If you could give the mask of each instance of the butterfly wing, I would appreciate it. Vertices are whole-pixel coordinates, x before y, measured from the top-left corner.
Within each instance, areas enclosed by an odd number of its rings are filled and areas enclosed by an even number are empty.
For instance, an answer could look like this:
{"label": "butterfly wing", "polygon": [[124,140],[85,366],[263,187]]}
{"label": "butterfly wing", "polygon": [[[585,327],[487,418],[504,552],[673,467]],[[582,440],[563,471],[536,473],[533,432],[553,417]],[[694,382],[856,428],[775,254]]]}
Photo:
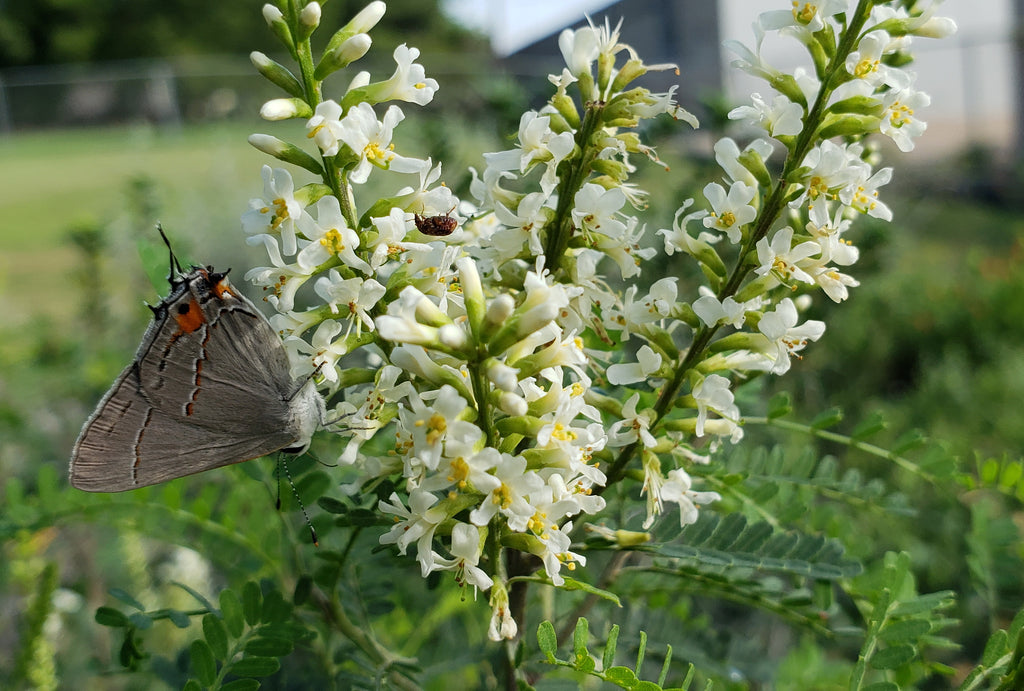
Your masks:
{"label": "butterfly wing", "polygon": [[305,444],[322,417],[322,401],[311,382],[295,382],[290,376],[286,351],[267,321],[249,300],[231,290],[223,277],[198,268],[175,284],[175,289],[154,311],[154,317],[134,361],[118,378],[84,428],[73,450],[70,471],[72,485],[84,490],[112,492],[131,489],[258,457],[283,448]]}
{"label": "butterfly wing", "polygon": [[198,270],[187,276],[181,289],[161,303],[136,357],[143,395],[163,412],[184,422],[237,434],[248,434],[274,424],[281,425],[288,416],[289,401],[300,386],[290,377],[288,358],[280,340],[267,321],[251,302],[228,287],[223,277],[211,284],[206,271]]}

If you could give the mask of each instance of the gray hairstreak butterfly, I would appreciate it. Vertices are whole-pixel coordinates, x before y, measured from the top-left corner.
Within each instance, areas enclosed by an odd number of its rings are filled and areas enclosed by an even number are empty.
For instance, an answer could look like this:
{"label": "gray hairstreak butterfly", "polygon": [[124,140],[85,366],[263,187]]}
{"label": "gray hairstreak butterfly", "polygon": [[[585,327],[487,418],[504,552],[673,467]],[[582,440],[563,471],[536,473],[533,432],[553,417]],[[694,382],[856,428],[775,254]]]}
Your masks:
{"label": "gray hairstreak butterfly", "polygon": [[215,272],[212,267],[193,267],[185,273],[171,250],[170,293],[152,311],[154,315],[132,363],[119,376],[85,424],[71,454],[70,480],[73,487],[92,492],[117,492],[146,486],[234,463],[252,459],[280,450],[303,451],[325,416],[325,404],[312,378],[294,380],[290,374],[288,356],[279,337],[255,305],[229,285],[226,272]]}

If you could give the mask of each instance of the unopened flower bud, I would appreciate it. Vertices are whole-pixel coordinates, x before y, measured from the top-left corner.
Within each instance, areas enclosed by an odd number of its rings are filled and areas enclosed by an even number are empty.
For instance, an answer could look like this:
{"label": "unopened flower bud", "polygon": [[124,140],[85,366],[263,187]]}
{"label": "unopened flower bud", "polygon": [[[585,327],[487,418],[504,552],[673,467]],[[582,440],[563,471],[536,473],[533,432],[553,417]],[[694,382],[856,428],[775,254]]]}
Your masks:
{"label": "unopened flower bud", "polygon": [[588,524],[584,528],[589,532],[594,533],[622,547],[631,547],[651,541],[653,536],[650,533],[624,530],[613,530],[604,526],[600,526]]}
{"label": "unopened flower bud", "polygon": [[370,3],[353,18],[346,26],[347,29],[355,33],[366,33],[376,25],[384,15],[386,11],[386,3],[379,0]]}
{"label": "unopened flower bud", "polygon": [[819,130],[819,136],[823,139],[828,139],[839,136],[854,136],[868,134],[878,131],[880,120],[877,116],[850,114],[840,116]]}
{"label": "unopened flower bud", "polygon": [[630,58],[618,72],[615,77],[612,86],[612,92],[618,92],[625,88],[627,85],[647,72],[647,68],[643,61],[638,58]]}
{"label": "unopened flower bud", "polygon": [[300,99],[295,98],[289,99],[275,99],[268,101],[261,107],[260,114],[264,119],[273,121],[294,118],[308,118],[312,116],[312,110],[307,103]]}
{"label": "unopened flower bud", "polygon": [[293,96],[300,98],[304,96],[303,88],[299,81],[287,68],[273,60],[263,53],[258,51],[253,51],[250,55],[250,59],[255,68],[267,79]]}
{"label": "unopened flower bud", "polygon": [[272,31],[293,56],[295,56],[295,44],[288,25],[279,9],[274,5],[268,3],[263,6],[262,11],[265,20]]}
{"label": "unopened flower bud", "polygon": [[738,162],[755,177],[758,182],[766,187],[770,187],[772,178],[765,164],[762,156],[754,148],[748,148],[741,153],[738,158]]}
{"label": "unopened flower bud", "polygon": [[320,163],[306,152],[301,149],[270,135],[256,133],[249,136],[248,141],[253,147],[278,159],[301,167],[318,175],[323,173]]}
{"label": "unopened flower bud", "polygon": [[466,344],[467,340],[465,332],[460,328],[453,324],[447,324],[439,328],[438,334],[439,340],[443,345],[455,350],[461,350]]}
{"label": "unopened flower bud", "polygon": [[372,43],[372,39],[366,32],[357,34],[346,40],[338,50],[339,57],[346,65],[359,59],[367,53]]}
{"label": "unopened flower bud", "polygon": [[450,370],[443,367],[430,357],[425,350],[414,348],[397,348],[392,351],[391,359],[392,364],[400,368],[404,371],[412,374],[434,384],[439,385],[446,383],[453,383],[450,378],[454,375]]}
{"label": "unopened flower bud", "polygon": [[496,360],[492,360],[486,369],[486,376],[495,386],[504,391],[511,392],[516,390],[518,385],[517,369]]}
{"label": "unopened flower bud", "polygon": [[316,29],[320,22],[321,16],[321,7],[319,3],[314,0],[303,7],[299,14],[299,23],[302,34],[301,38],[306,38]]}
{"label": "unopened flower bud", "polygon": [[417,302],[414,311],[415,319],[421,323],[437,327],[445,326],[451,324],[451,320],[448,315],[438,308],[433,301],[425,297]]}
{"label": "unopened flower bud", "polygon": [[270,135],[260,134],[253,134],[248,137],[248,142],[257,149],[272,156],[277,157],[282,153],[287,145],[284,141]]}
{"label": "unopened flower bud", "polygon": [[604,159],[598,159],[593,162],[592,169],[599,174],[605,175],[620,183],[626,181],[629,177],[632,168],[626,163],[620,160]]}
{"label": "unopened flower bud", "polygon": [[613,73],[615,61],[615,55],[610,52],[603,51],[598,54],[597,65],[597,87],[604,94],[610,82]]}
{"label": "unopened flower bud", "polygon": [[382,315],[376,318],[375,323],[378,332],[382,338],[400,343],[422,345],[429,347],[439,343],[438,329],[420,324],[403,318],[387,315]]}
{"label": "unopened flower bud", "polygon": [[578,127],[580,122],[579,114],[574,100],[563,91],[557,94],[551,99],[551,103],[560,115],[564,118],[566,122],[572,124],[573,127]]}
{"label": "unopened flower bud", "polygon": [[914,29],[912,33],[917,36],[932,38],[945,38],[950,36],[957,32],[958,28],[954,20],[948,17],[932,17],[922,25]]}
{"label": "unopened flower bud", "polygon": [[376,1],[369,4],[344,26],[335,33],[328,42],[324,51],[325,55],[334,51],[351,38],[359,34],[365,34],[377,24],[383,16],[386,10],[385,2]]}
{"label": "unopened flower bud", "polygon": [[469,257],[462,257],[455,262],[459,273],[459,281],[462,291],[466,312],[472,332],[479,339],[483,328],[485,309],[485,300],[480,278],[475,262]]}
{"label": "unopened flower bud", "polygon": [[314,74],[315,79],[321,80],[333,72],[345,67],[364,56],[368,51],[372,43],[370,36],[364,32],[352,36],[333,49],[326,51],[317,65]]}
{"label": "unopened flower bud", "polygon": [[517,330],[517,334],[520,339],[525,337],[537,331],[551,323],[558,315],[559,311],[559,307],[555,304],[551,302],[546,302],[542,304],[532,308],[522,314],[518,321]]}
{"label": "unopened flower bud", "polygon": [[272,26],[278,22],[284,22],[283,15],[279,8],[272,4],[268,3],[263,6],[262,11],[263,16],[268,25]]}
{"label": "unopened flower bud", "polygon": [[506,321],[515,309],[515,303],[513,297],[503,292],[490,301],[485,315],[484,322],[485,328],[491,328],[500,326]]}
{"label": "unopened flower bud", "polygon": [[370,82],[371,76],[369,72],[364,70],[356,74],[350,82],[346,91],[347,92],[367,86]]}
{"label": "unopened flower bud", "polygon": [[526,415],[528,412],[528,403],[520,396],[510,392],[504,392],[499,396],[498,407],[505,413],[513,417]]}

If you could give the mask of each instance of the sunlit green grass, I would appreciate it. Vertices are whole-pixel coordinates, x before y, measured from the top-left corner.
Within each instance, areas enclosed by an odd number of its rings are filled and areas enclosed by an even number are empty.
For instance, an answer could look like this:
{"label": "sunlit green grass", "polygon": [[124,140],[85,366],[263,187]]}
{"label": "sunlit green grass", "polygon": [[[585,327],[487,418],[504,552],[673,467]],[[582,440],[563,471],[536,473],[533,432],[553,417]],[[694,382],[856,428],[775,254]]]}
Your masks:
{"label": "sunlit green grass", "polygon": [[[247,145],[245,128],[223,126],[162,129],[147,127],[46,132],[9,136],[0,142],[0,208],[4,209],[0,233],[0,299],[4,304],[0,326],[17,326],[30,316],[65,317],[74,306],[69,278],[77,257],[68,239],[69,230],[81,223],[96,223],[108,229],[109,262],[131,261],[133,236],[161,221],[173,237],[192,239],[213,234],[238,240],[238,217],[249,198],[260,193],[259,169],[266,157]],[[141,219],[129,207],[129,184],[138,177],[153,181],[155,218]],[[112,267],[115,274],[136,272],[139,266]],[[218,241],[209,243],[221,249],[225,243]]]}
{"label": "sunlit green grass", "polygon": [[[306,143],[302,123],[265,123],[254,118],[248,123],[156,128],[149,126],[12,134],[0,141],[0,206],[3,210],[0,225],[0,329],[19,327],[32,318],[67,319],[76,306],[70,276],[80,259],[67,237],[71,229],[85,222],[103,226],[108,244],[103,257],[112,278],[111,297],[131,300],[134,305],[155,295],[131,295],[126,278],[142,275],[136,248],[137,241],[155,242],[154,223],[161,222],[183,259],[234,267],[239,281],[245,269],[266,258],[245,245],[238,220],[251,198],[262,195],[261,166],[278,162],[248,145],[246,137],[257,130],[300,144]],[[479,151],[447,151],[459,159],[444,167],[444,178],[451,186],[465,180],[480,151],[493,150],[494,145],[485,134],[477,138],[460,126],[471,142],[481,145]],[[437,143],[411,129],[398,144],[407,155],[426,158]],[[132,180],[148,180],[153,191],[151,209],[141,210],[131,204]],[[290,168],[298,184],[312,181],[311,174]],[[361,190],[357,203],[373,198],[374,189]],[[388,184],[418,184],[413,175],[401,182]]]}

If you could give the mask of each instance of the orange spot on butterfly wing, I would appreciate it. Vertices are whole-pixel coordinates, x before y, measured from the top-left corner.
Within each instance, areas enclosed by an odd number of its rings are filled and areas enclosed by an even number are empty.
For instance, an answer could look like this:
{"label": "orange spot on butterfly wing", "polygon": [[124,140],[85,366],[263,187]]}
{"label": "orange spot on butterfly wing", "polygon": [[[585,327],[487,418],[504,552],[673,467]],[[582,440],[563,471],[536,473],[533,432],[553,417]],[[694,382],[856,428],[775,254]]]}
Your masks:
{"label": "orange spot on butterfly wing", "polygon": [[182,333],[193,333],[207,322],[200,305],[193,296],[188,303],[181,303],[174,305],[171,309],[171,313],[177,323],[179,328]]}

